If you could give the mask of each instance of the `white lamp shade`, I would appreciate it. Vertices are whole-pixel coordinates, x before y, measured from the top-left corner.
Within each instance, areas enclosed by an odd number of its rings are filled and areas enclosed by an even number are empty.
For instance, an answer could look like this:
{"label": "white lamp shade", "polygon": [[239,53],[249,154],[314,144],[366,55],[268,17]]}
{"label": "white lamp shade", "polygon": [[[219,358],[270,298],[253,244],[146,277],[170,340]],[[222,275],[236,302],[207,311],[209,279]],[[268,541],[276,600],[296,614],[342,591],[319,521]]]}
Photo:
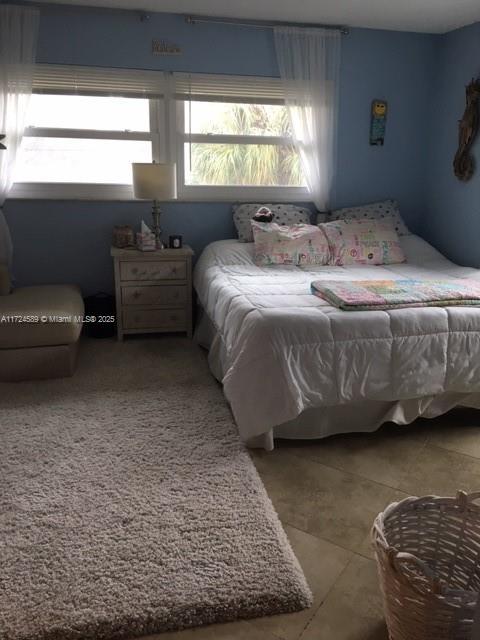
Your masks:
{"label": "white lamp shade", "polygon": [[176,164],[146,163],[132,163],[133,181],[134,194],[136,198],[148,200],[168,200],[176,198]]}

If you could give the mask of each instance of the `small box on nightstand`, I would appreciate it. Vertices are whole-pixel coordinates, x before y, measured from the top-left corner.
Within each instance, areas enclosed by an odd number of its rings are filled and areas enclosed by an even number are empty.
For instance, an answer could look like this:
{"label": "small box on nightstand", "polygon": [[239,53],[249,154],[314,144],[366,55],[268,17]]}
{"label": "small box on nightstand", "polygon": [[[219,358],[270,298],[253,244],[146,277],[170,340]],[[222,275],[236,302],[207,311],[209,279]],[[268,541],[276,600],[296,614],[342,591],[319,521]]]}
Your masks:
{"label": "small box on nightstand", "polygon": [[193,250],[186,245],[179,249],[166,249],[144,252],[134,248],[111,248],[111,255],[114,260],[117,324],[117,334],[119,341],[126,334],[165,332],[186,332],[190,338],[193,332],[192,317],[192,262]]}

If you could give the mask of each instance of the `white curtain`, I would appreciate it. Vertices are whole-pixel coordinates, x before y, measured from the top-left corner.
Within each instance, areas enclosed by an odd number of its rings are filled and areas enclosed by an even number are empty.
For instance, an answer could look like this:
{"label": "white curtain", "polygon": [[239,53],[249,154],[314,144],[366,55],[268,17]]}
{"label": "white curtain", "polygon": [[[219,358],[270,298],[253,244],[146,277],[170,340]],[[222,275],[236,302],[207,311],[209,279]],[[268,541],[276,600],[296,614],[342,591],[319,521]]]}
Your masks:
{"label": "white curtain", "polygon": [[0,263],[11,264],[12,254],[12,245],[10,235],[2,209],[13,181],[13,175],[16,157],[22,138],[25,125],[25,118],[31,93],[39,20],[39,11],[35,8],[11,5],[0,5],[0,133],[6,137],[0,141],[7,149],[0,149]]}
{"label": "white curtain", "polygon": [[341,44],[341,34],[339,30],[289,27],[276,27],[274,31],[275,45],[280,74],[284,86],[286,103],[289,113],[295,145],[300,156],[303,171],[313,202],[320,211],[327,210],[335,167],[336,135]]}

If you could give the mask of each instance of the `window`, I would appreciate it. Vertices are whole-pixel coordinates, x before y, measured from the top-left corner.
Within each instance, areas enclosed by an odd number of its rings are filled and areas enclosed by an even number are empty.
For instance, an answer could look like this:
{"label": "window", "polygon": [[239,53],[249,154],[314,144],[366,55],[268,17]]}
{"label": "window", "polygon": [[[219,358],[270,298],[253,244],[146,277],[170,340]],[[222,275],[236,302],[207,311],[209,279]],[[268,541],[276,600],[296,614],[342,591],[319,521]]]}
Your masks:
{"label": "window", "polygon": [[179,195],[183,197],[205,199],[221,197],[236,199],[254,197],[269,198],[274,200],[291,199],[306,199],[306,190],[298,155],[293,146],[288,114],[283,102],[282,90],[278,80],[271,79],[175,74],[177,106],[177,143],[178,187]]}
{"label": "window", "polygon": [[160,148],[160,131],[163,126],[163,98],[161,88],[162,74],[109,70],[97,70],[82,68],[40,65],[34,81],[34,92],[31,98],[26,121],[27,125],[16,165],[14,196],[37,197],[110,198],[114,199],[131,198],[131,163],[163,160],[164,150]]}
{"label": "window", "polygon": [[285,107],[274,105],[231,103],[184,102],[184,110],[185,134],[187,139],[184,143],[185,171],[185,185],[238,186],[302,186],[302,178],[298,156],[291,144],[291,132]]}
{"label": "window", "polygon": [[29,125],[22,143],[17,165],[16,182],[127,184],[131,181],[131,162],[141,161],[149,163],[152,159],[152,137],[150,133],[149,100],[133,98],[58,95],[38,94],[31,97],[27,121]]}
{"label": "window", "polygon": [[265,201],[304,200],[308,197],[298,156],[293,146],[288,116],[284,103],[282,85],[278,78],[193,74],[36,64],[25,133],[17,160],[12,197],[83,199],[129,199],[133,198],[131,168],[132,162],[177,162],[178,198],[194,200],[248,200],[260,198]]}

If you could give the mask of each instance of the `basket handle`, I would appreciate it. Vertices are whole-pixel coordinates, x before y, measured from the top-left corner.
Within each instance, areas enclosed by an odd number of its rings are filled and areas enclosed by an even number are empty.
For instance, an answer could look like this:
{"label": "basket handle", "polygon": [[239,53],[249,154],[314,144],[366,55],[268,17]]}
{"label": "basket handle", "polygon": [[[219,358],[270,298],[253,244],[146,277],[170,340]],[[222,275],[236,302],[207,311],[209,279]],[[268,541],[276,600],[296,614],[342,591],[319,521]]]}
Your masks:
{"label": "basket handle", "polygon": [[456,498],[462,507],[464,507],[471,503],[475,502],[480,499],[480,492],[474,492],[467,494],[466,492],[459,490],[457,493]]}
{"label": "basket handle", "polygon": [[402,565],[414,565],[418,571],[424,575],[424,577],[428,579],[433,593],[436,594],[442,594],[442,589],[441,582],[429,566],[413,554],[405,552],[397,552],[392,548],[390,555],[390,562],[394,570],[404,576],[403,567]]}

